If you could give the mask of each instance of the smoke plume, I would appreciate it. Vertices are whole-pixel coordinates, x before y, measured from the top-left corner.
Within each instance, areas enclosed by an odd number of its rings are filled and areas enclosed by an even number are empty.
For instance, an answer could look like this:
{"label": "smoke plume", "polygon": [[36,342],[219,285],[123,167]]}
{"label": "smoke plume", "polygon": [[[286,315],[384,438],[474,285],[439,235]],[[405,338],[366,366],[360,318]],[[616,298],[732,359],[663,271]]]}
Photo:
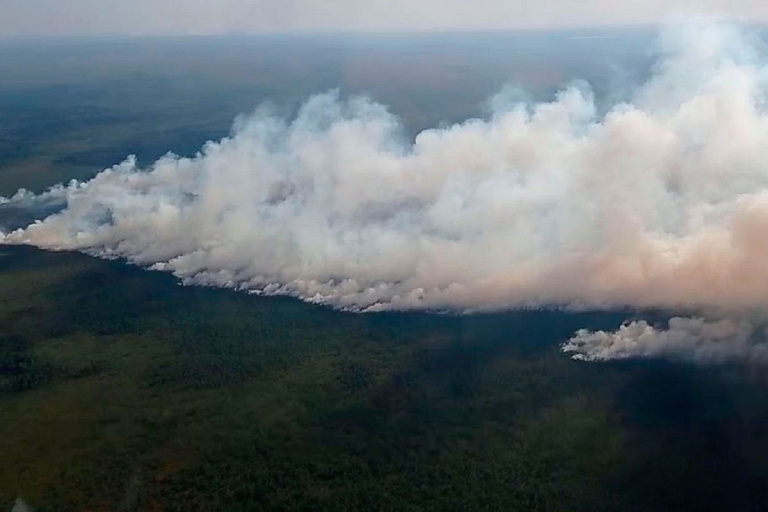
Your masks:
{"label": "smoke plume", "polygon": [[662,357],[702,363],[768,363],[768,344],[763,333],[759,333],[750,323],[744,321],[738,322],[730,320],[708,321],[702,318],[675,318],[670,319],[668,329],[657,329],[642,320],[623,325],[614,332],[580,330],[562,346],[563,352],[572,354],[573,359],[589,361],[600,361],[621,359]]}
{"label": "smoke plume", "polygon": [[[185,283],[235,288],[263,294],[289,294],[309,301],[357,311],[422,309],[467,311],[546,306],[589,307],[762,309],[768,298],[768,69],[761,49],[733,27],[701,24],[666,31],[659,40],[659,59],[651,80],[638,88],[631,101],[600,112],[587,84],[566,86],[552,101],[538,104],[494,101],[490,117],[424,131],[406,142],[400,122],[385,107],[361,97],[343,100],[334,91],[309,98],[292,121],[277,117],[264,108],[236,121],[230,136],[207,144],[192,159],[168,155],[141,170],[132,156],[85,182],[72,182],[36,196],[24,192],[0,201],[4,207],[60,204],[61,210],[29,225],[0,235],[3,244],[29,244],[51,250],[75,250],[173,273]],[[568,345],[589,359],[658,353],[665,343],[699,352],[712,348],[698,339],[725,326],[704,324],[694,319],[661,332],[641,323],[625,326],[616,334],[580,332]],[[737,326],[729,336],[741,343]]]}

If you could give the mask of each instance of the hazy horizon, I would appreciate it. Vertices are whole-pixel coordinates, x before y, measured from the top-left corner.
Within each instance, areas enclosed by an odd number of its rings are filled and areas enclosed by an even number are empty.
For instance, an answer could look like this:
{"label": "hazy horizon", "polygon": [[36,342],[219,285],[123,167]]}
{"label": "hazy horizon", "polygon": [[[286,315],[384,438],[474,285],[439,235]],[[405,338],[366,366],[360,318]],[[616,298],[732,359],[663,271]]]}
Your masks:
{"label": "hazy horizon", "polygon": [[335,0],[320,4],[307,0],[225,0],[213,3],[197,0],[182,2],[175,0],[138,0],[133,2],[103,1],[96,6],[84,0],[42,0],[32,3],[19,0],[5,0],[0,19],[0,38],[23,36],[113,35],[202,35],[255,33],[338,32],[370,33],[437,32],[606,27],[614,26],[653,25],[694,17],[714,17],[746,23],[768,22],[768,5],[749,1],[701,0],[651,1],[616,4],[605,0],[565,1],[546,0],[533,4],[521,1],[486,0],[470,3],[453,0],[438,2],[431,0],[408,2],[404,0],[356,2],[349,0]]}

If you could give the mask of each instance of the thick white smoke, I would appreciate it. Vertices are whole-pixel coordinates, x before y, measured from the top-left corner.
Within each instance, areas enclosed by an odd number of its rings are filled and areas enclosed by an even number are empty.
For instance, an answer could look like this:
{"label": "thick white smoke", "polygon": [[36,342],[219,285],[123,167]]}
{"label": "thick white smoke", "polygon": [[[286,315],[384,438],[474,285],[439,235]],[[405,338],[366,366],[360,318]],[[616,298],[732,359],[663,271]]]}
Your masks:
{"label": "thick white smoke", "polygon": [[632,102],[616,105],[600,116],[588,87],[580,84],[565,89],[549,104],[510,104],[494,100],[495,111],[489,118],[421,132],[412,144],[403,141],[398,120],[383,107],[361,97],[342,102],[333,92],[312,97],[290,123],[262,109],[236,123],[231,137],[208,143],[195,158],[165,157],[143,170],[131,158],[84,183],[74,182],[33,198],[23,192],[5,203],[65,201],[65,209],[27,227],[2,235],[2,242],[60,250],[78,250],[174,273],[186,283],[230,287],[268,294],[293,294],[306,300],[361,311],[389,309],[497,309],[546,305],[581,307],[674,307],[763,308],[768,302],[768,74],[763,54],[735,29],[711,24],[673,29],[661,38],[661,54],[653,78],[638,90]]}
{"label": "thick white smoke", "polygon": [[702,318],[676,318],[670,319],[668,329],[656,329],[644,321],[636,321],[622,326],[614,332],[580,330],[562,346],[563,352],[572,354],[574,359],[590,361],[599,361],[634,358],[666,357],[704,363],[768,363],[768,345],[765,341],[764,333],[758,341],[753,341],[757,332],[749,322],[728,320],[708,321]]}

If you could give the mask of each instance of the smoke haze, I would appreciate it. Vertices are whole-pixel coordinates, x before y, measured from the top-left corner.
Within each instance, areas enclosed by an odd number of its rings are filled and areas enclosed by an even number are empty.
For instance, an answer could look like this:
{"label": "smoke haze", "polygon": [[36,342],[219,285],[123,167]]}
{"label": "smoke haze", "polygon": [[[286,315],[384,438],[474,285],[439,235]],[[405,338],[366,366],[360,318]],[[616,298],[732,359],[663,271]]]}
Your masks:
{"label": "smoke haze", "polygon": [[[728,26],[700,22],[668,29],[659,39],[659,58],[652,78],[634,92],[633,99],[600,113],[587,83],[571,84],[546,103],[521,103],[502,93],[488,103],[494,108],[490,117],[423,131],[410,143],[398,119],[383,106],[361,97],[342,100],[336,92],[315,95],[288,121],[264,108],[237,120],[229,137],[206,144],[193,159],[169,155],[141,170],[132,156],[86,182],[72,182],[36,196],[23,190],[11,198],[0,198],[0,206],[21,218],[33,211],[45,218],[1,235],[5,244],[29,244],[51,250],[76,250],[174,273],[186,284],[218,286],[266,294],[284,294],[352,311],[407,310],[413,309],[470,311],[533,307],[609,308],[683,308],[725,311],[764,311],[768,292],[768,116],[766,110],[767,62],[759,40]],[[580,331],[563,348],[584,360],[683,355],[692,360],[766,360],[766,347],[752,345],[753,329],[746,323],[674,318],[665,331],[637,321],[613,333]]]}

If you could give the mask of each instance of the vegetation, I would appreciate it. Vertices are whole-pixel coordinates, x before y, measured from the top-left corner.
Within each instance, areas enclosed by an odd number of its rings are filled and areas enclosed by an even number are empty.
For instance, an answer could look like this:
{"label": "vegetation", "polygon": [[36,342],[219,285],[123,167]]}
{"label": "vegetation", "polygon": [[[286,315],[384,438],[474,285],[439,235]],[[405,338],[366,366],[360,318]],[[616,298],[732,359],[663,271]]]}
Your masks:
{"label": "vegetation", "polygon": [[132,510],[669,510],[754,509],[768,498],[765,383],[759,372],[741,368],[700,368],[660,363],[587,364],[570,360],[558,352],[558,343],[580,327],[615,327],[627,314],[571,314],[545,311],[471,316],[416,314],[345,314],[283,298],[263,298],[222,290],[181,287],[169,276],[71,253],[50,253],[20,247],[3,249],[0,259],[0,418],[0,510],[21,496],[37,511]]}

